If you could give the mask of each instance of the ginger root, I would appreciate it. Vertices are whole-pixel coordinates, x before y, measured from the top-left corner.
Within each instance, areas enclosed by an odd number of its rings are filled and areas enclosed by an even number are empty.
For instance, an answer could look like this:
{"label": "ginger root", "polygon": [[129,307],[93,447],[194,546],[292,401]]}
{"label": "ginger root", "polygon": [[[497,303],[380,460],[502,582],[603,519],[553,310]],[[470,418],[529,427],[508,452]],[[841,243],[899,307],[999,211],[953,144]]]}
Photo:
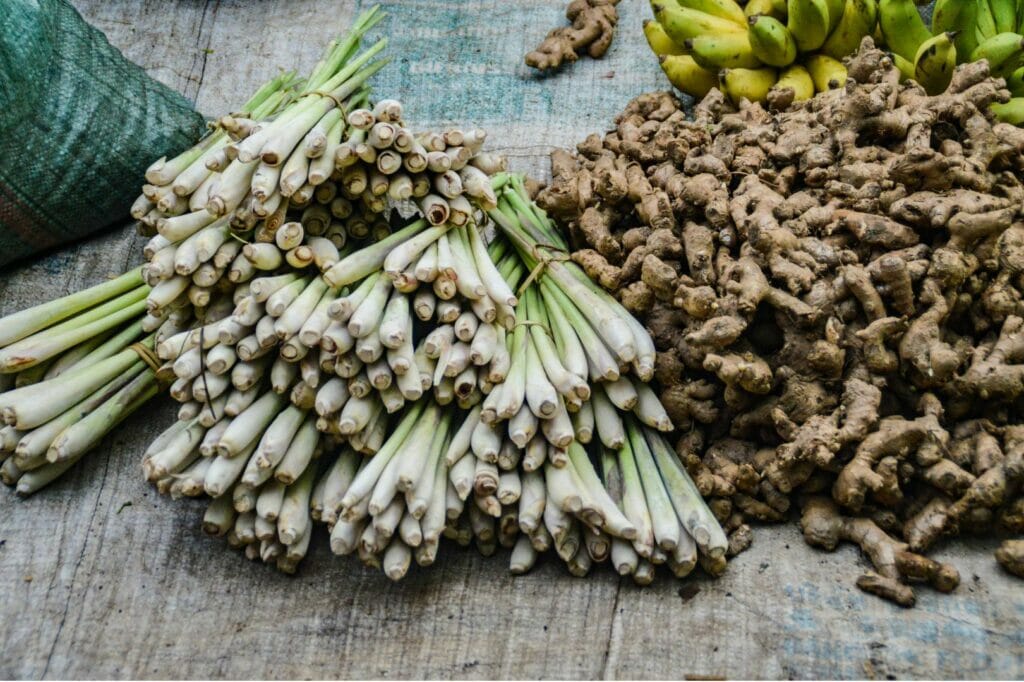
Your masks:
{"label": "ginger root", "polygon": [[[848,61],[848,86],[781,108],[743,101],[735,107],[715,89],[688,115],[669,92],[645,93],[628,104],[609,132],[552,155],[552,181],[537,201],[572,234],[576,262],[643,322],[658,349],[657,391],[677,429],[679,455],[714,509],[733,529],[751,521],[782,521],[796,496],[813,496],[803,512],[807,541],[829,548],[842,540],[857,543],[876,566],[857,581],[861,588],[905,605],[913,603],[912,581],[924,581],[945,592],[956,586],[956,571],[923,556],[940,538],[1001,528],[1018,533],[1024,528],[1024,269],[1024,133],[990,119],[987,105],[1009,97],[1004,81],[991,77],[983,61],[958,67],[947,92],[931,97],[913,82],[903,82],[891,58],[868,39]],[[1007,546],[999,559],[1014,565],[1015,546]]]}
{"label": "ginger root", "polygon": [[526,55],[525,61],[528,66],[543,71],[554,69],[567,62],[575,62],[579,57],[579,52],[584,49],[591,58],[598,59],[604,56],[611,44],[618,19],[616,6],[620,0],[572,0],[566,10],[566,16],[572,26],[553,29],[537,48]]}

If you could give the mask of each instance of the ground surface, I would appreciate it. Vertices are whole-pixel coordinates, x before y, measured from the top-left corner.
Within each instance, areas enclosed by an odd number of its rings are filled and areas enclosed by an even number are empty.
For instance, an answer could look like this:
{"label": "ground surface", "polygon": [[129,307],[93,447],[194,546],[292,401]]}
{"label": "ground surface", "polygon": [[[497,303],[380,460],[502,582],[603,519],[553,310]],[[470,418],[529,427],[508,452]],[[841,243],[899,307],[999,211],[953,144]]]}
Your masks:
{"label": "ground surface", "polygon": [[[572,579],[554,560],[515,580],[506,571],[507,555],[488,559],[446,546],[437,565],[396,585],[352,561],[333,558],[320,534],[298,576],[289,578],[250,562],[198,531],[199,504],[160,499],[141,479],[137,460],[144,446],[172,416],[171,406],[159,402],[126,424],[83,464],[30,501],[0,492],[0,678],[190,677],[454,677],[906,677],[1024,677],[1024,588],[998,571],[988,545],[950,546],[940,554],[960,567],[964,585],[951,597],[920,589],[917,609],[906,611],[861,593],[853,585],[861,560],[848,548],[829,556],[807,548],[792,527],[758,530],[753,548],[733,562],[719,581],[660,579],[642,590],[603,567],[586,580]],[[639,24],[647,10],[639,0],[624,1],[622,31],[608,58],[546,80],[534,79],[521,64],[521,55],[558,21],[561,3],[533,0],[419,0],[389,3],[393,55],[404,55],[377,80],[379,90],[402,98],[419,127],[472,121],[491,130],[491,147],[510,153],[517,169],[543,173],[545,152],[597,130],[635,94],[665,85],[639,39]],[[120,0],[73,0],[85,16],[154,76],[188,95],[204,113],[224,112],[280,66],[307,68],[332,34],[345,25],[358,5],[339,2],[179,2]],[[137,261],[140,244],[126,229],[0,274],[0,314],[97,282]]]}

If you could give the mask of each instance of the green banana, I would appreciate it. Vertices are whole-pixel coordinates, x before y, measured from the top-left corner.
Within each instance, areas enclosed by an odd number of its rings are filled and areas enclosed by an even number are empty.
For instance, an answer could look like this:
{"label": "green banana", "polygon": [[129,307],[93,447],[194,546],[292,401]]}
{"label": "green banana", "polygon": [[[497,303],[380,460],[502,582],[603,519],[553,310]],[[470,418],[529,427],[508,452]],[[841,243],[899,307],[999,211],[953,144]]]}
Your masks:
{"label": "green banana", "polygon": [[954,41],[959,59],[966,59],[978,46],[975,24],[978,11],[978,0],[965,1],[961,0],[937,0],[933,10],[931,31],[935,35],[947,32],[957,32]]}
{"label": "green banana", "polygon": [[914,68],[914,79],[922,86],[929,95],[937,95],[945,91],[949,85],[956,63],[956,49],[953,42],[954,33],[942,33],[923,43],[915,57]]}
{"label": "green banana", "polygon": [[990,105],[990,109],[995,116],[1000,120],[1004,122],[1019,126],[1024,125],[1024,97],[1015,97],[1004,103],[994,103]]}
{"label": "green banana", "polygon": [[987,0],[975,0],[977,7],[975,23],[976,39],[979,43],[998,34],[995,23],[995,19],[991,11],[991,8]]}
{"label": "green banana", "polygon": [[826,0],[788,0],[788,10],[787,27],[792,34],[799,50],[805,52],[816,50],[821,47],[828,35],[830,22]]}
{"label": "green banana", "polygon": [[765,64],[772,66],[781,67],[787,66],[795,61],[797,54],[796,42],[786,26],[778,20],[769,16],[762,15],[750,17],[748,30],[749,42],[755,57]]}
{"label": "green banana", "polygon": [[759,59],[754,56],[747,33],[727,33],[718,35],[704,35],[685,41],[684,46],[699,65],[706,69],[716,70],[723,68],[755,68],[762,65]]}
{"label": "green banana", "polygon": [[719,73],[720,88],[731,100],[735,104],[739,104],[740,100],[744,98],[751,101],[762,102],[766,99],[768,93],[778,80],[777,71],[773,68],[763,68],[759,69],[724,69]]}
{"label": "green banana", "polygon": [[794,101],[801,101],[809,99],[813,97],[815,93],[815,86],[810,74],[802,65],[794,64],[782,71],[776,84],[773,89],[779,90],[788,88],[793,90],[794,94]]}
{"label": "green banana", "polygon": [[915,73],[914,64],[897,54],[893,53],[892,55],[894,64],[899,70],[901,75],[900,82],[913,79],[915,78]]}
{"label": "green banana", "polygon": [[729,20],[742,26],[746,19],[743,8],[733,0],[674,0],[681,7],[703,12],[710,15]]}
{"label": "green banana", "polygon": [[826,5],[828,9],[829,23],[829,33],[835,30],[841,20],[846,5],[845,0],[826,0]]}
{"label": "green banana", "polygon": [[876,24],[877,18],[877,5],[876,0],[846,0],[845,5],[840,22],[826,40],[821,49],[826,54],[836,59],[840,59],[854,52],[858,49],[863,38],[871,33]]}
{"label": "green banana", "polygon": [[678,45],[684,45],[685,41],[705,35],[718,35],[732,33],[746,33],[743,27],[731,21],[702,12],[678,6],[673,0],[665,0],[661,2],[651,2],[655,17],[671,40]]}
{"label": "green banana", "polygon": [[704,97],[710,90],[718,85],[717,73],[701,68],[690,55],[662,55],[659,59],[662,70],[675,87],[686,94],[699,99]]}
{"label": "green banana", "polygon": [[820,53],[809,56],[806,60],[805,65],[818,92],[822,92],[843,87],[847,79],[847,69],[842,63],[826,55]]}
{"label": "green banana", "polygon": [[1024,96],[1024,67],[1016,69],[1016,70],[1006,78],[1007,86],[1013,96],[1017,97]]}
{"label": "green banana", "polygon": [[[785,21],[787,14],[785,3],[781,0],[750,0],[746,5],[744,9],[745,14],[748,18],[757,15],[765,15],[770,16],[780,21]],[[781,2],[781,11],[779,6]]]}
{"label": "green banana", "polygon": [[996,31],[1000,33],[1017,31],[1018,27],[1016,20],[1017,9],[1015,0],[987,0],[995,23]]}
{"label": "green banana", "polygon": [[913,0],[879,0],[878,10],[880,26],[886,42],[891,51],[910,61],[914,61],[917,51],[921,44],[933,36],[925,24]]}
{"label": "green banana", "polygon": [[970,56],[970,61],[987,60],[992,74],[998,76],[1008,75],[1019,66],[1024,55],[1024,37],[1016,33],[1008,32],[998,34],[986,40],[979,45]]}
{"label": "green banana", "polygon": [[652,51],[657,55],[676,55],[685,54],[685,49],[681,46],[676,44],[665,32],[661,24],[654,20],[648,19],[643,22],[643,32]]}

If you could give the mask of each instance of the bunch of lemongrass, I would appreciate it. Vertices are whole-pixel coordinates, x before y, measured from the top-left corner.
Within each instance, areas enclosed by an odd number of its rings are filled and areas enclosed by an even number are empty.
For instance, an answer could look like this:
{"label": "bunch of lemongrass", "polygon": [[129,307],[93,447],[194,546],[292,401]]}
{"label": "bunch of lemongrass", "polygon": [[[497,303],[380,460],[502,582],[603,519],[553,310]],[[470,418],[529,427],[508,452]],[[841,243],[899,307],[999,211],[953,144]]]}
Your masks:
{"label": "bunch of lemongrass", "polygon": [[160,317],[144,315],[148,287],[143,282],[138,268],[117,278],[53,301],[15,313],[0,320],[0,413],[5,424],[0,430],[0,479],[25,496],[35,492],[68,469],[124,419],[159,391],[154,371],[144,359],[158,340],[167,338],[189,323],[188,317],[170,312]]}

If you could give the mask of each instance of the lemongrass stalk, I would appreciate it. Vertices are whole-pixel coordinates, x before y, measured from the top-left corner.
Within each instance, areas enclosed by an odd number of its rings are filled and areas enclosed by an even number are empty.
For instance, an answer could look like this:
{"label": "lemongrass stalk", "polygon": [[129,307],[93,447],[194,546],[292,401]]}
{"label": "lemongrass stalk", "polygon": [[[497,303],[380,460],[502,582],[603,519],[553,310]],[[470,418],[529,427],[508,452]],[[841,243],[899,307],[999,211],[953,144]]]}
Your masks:
{"label": "lemongrass stalk", "polygon": [[[414,485],[405,494],[406,503],[410,516],[418,521],[426,516],[431,504],[431,495],[436,494],[437,482],[437,477],[444,477],[443,455],[448,451],[452,438],[451,434],[446,433],[444,437],[432,443],[427,460],[423,464],[423,468]],[[422,534],[430,530],[418,524]],[[403,472],[399,472],[401,478]]]}
{"label": "lemongrass stalk", "polygon": [[714,559],[723,557],[728,547],[728,539],[689,476],[667,444],[658,433],[645,429],[646,441],[650,449],[675,510],[686,531],[696,542],[701,551]]}
{"label": "lemongrass stalk", "polygon": [[450,225],[440,224],[426,229],[416,234],[393,248],[383,261],[383,268],[386,274],[393,280],[397,279],[399,275],[424,254],[427,249],[432,246],[444,235],[449,231]]}
{"label": "lemongrass stalk", "polygon": [[147,292],[146,287],[140,287],[49,329],[24,338],[0,350],[0,372],[13,373],[33,367],[93,337],[104,333],[143,313],[146,307],[144,299]]}
{"label": "lemongrass stalk", "polygon": [[538,470],[543,464],[546,459],[547,448],[547,444],[542,435],[534,435],[526,445],[521,461],[523,470],[528,472]]}
{"label": "lemongrass stalk", "polygon": [[361,500],[368,497],[381,473],[395,455],[401,448],[426,407],[422,401],[413,405],[398,423],[395,429],[379,451],[360,471],[352,482],[342,501],[342,507],[349,508],[354,506]]}
{"label": "lemongrass stalk", "polygon": [[488,296],[496,302],[500,302],[513,307],[517,305],[517,298],[505,280],[495,266],[487,250],[476,226],[468,226],[467,234],[469,246],[478,272]]}
{"label": "lemongrass stalk", "polygon": [[270,522],[276,523],[280,517],[283,503],[286,493],[288,487],[278,481],[271,481],[261,489],[258,495],[257,500],[256,512],[258,517]]}
{"label": "lemongrass stalk", "polygon": [[226,430],[217,446],[217,450],[220,455],[228,458],[238,456],[248,445],[257,443],[261,434],[284,407],[286,401],[282,396],[271,391],[265,393],[236,416]]}
{"label": "lemongrass stalk", "polygon": [[597,510],[604,519],[603,528],[612,535],[630,540],[637,538],[639,529],[622,513],[616,500],[609,494],[593,466],[585,450],[577,443],[573,443],[568,447],[568,452],[573,468],[584,488],[591,503],[595,505]]}
{"label": "lemongrass stalk", "polygon": [[240,391],[246,391],[255,386],[264,376],[269,362],[269,358],[265,356],[258,358],[238,362],[231,368],[231,382],[234,388]]}
{"label": "lemongrass stalk", "polygon": [[447,475],[458,497],[462,500],[466,500],[473,489],[475,477],[477,460],[475,457],[463,457],[448,469]]}
{"label": "lemongrass stalk", "polygon": [[273,293],[270,297],[266,299],[265,308],[268,315],[275,318],[281,317],[290,306],[312,286],[316,289],[319,285],[314,284],[319,280],[306,277],[302,277],[291,282]]}
{"label": "lemongrass stalk", "polygon": [[532,323],[530,327],[531,345],[535,351],[547,378],[557,391],[564,396],[573,395],[586,401],[590,395],[589,385],[577,375],[568,370],[562,362],[555,344],[550,335],[552,331],[549,326],[550,322],[541,304],[539,294],[532,286],[524,295],[525,316]]}
{"label": "lemongrass stalk", "polygon": [[563,339],[569,342],[573,334],[576,335],[589,361],[589,373],[592,378],[600,380],[613,381],[619,378],[619,365],[615,358],[585,317],[573,303],[566,294],[546,281],[542,281],[541,288],[552,324],[561,315],[563,319],[558,322],[567,326],[560,328]]}
{"label": "lemongrass stalk", "polygon": [[276,394],[284,395],[289,392],[298,375],[298,368],[296,364],[290,362],[279,356],[273,363],[270,370],[270,378],[271,388]]}
{"label": "lemongrass stalk", "polygon": [[123,349],[143,333],[141,322],[134,322],[116,334],[104,333],[86,341],[60,356],[57,360],[50,364],[42,378],[46,380],[52,379],[62,375],[75,368],[82,368],[106,358]]}
{"label": "lemongrass stalk", "polygon": [[374,282],[371,289],[352,313],[348,320],[348,331],[357,339],[368,337],[378,328],[384,315],[385,305],[391,290],[391,282],[385,277],[379,277]]}
{"label": "lemongrass stalk", "polygon": [[339,378],[332,378],[321,387],[317,393],[315,404],[315,411],[321,416],[327,416],[335,413],[339,411],[349,399],[349,392],[348,387],[345,381]]}
{"label": "lemongrass stalk", "polygon": [[235,521],[236,513],[228,495],[212,500],[204,514],[202,525],[203,532],[214,537],[225,535],[231,529]]}
{"label": "lemongrass stalk", "polygon": [[[528,344],[525,325],[520,324],[513,330],[511,355],[511,366],[505,379],[506,385],[501,404],[498,405],[497,416],[502,419],[507,419],[513,416],[522,406],[526,400],[528,355]],[[524,318],[521,310],[517,315],[517,321],[521,322]]]}
{"label": "lemongrass stalk", "polygon": [[650,514],[653,533],[658,547],[665,551],[670,551],[679,544],[682,529],[670,497],[649,446],[639,429],[630,422],[628,429],[630,450],[643,485],[644,495]]}
{"label": "lemongrass stalk", "polygon": [[638,396],[634,411],[641,422],[662,432],[672,431],[674,427],[668,415],[656,394],[648,385],[641,382],[633,382],[634,388]]}
{"label": "lemongrass stalk", "polygon": [[[310,162],[308,178],[313,185],[320,185],[326,182],[334,171],[335,160],[338,152],[345,127],[345,122],[339,118],[330,128],[325,135],[322,153]],[[342,111],[336,109],[332,111]]]}
{"label": "lemongrass stalk", "polygon": [[281,462],[304,421],[306,416],[304,412],[293,405],[288,405],[281,412],[277,414],[264,431],[254,455],[254,459],[256,466],[262,469],[273,469]]}
{"label": "lemongrass stalk", "polygon": [[429,409],[422,419],[422,430],[413,432],[410,438],[412,442],[411,447],[406,447],[398,462],[396,474],[396,487],[399,492],[407,493],[413,490],[426,469],[435,462],[447,439],[453,413],[449,410],[442,412]]}
{"label": "lemongrass stalk", "polygon": [[508,430],[509,437],[514,444],[520,448],[525,448],[527,444],[537,432],[538,426],[538,419],[534,414],[527,406],[523,406],[509,421]]}
{"label": "lemongrass stalk", "polygon": [[132,378],[100,404],[94,407],[79,420],[70,425],[55,438],[47,451],[47,459],[51,462],[78,459],[94,446],[111,430],[157,393],[158,388],[153,371],[142,371],[144,366],[141,362],[126,373]]}
{"label": "lemongrass stalk", "polygon": [[338,358],[335,369],[337,376],[344,378],[350,378],[358,374],[363,366],[363,362],[353,353],[349,353]]}
{"label": "lemongrass stalk", "polygon": [[218,397],[211,401],[199,403],[201,407],[197,417],[200,424],[207,428],[214,425],[225,416],[224,408],[227,401],[227,394]]}
{"label": "lemongrass stalk", "polygon": [[543,419],[549,419],[553,417],[558,408],[559,400],[558,394],[546,375],[536,347],[526,339],[525,347],[526,363],[525,380],[525,391],[526,401],[530,408],[537,417]]}
{"label": "lemongrass stalk", "polygon": [[244,253],[244,246],[243,253],[237,256],[228,269],[227,277],[230,282],[237,283],[246,282],[252,279],[256,273],[256,269],[253,263]]}
{"label": "lemongrass stalk", "polygon": [[[130,370],[118,376],[86,399],[61,415],[41,426],[23,434],[14,430],[13,427],[6,427],[7,435],[4,445],[0,450],[9,449],[22,459],[44,459],[51,445],[61,433],[104,403],[143,371],[144,367],[143,363],[137,363]],[[27,470],[26,465],[20,468]]]}
{"label": "lemongrass stalk", "polygon": [[226,392],[230,386],[230,377],[214,374],[210,371],[206,371],[193,380],[192,391],[194,399],[204,403],[208,403],[215,400]]}
{"label": "lemongrass stalk", "polygon": [[572,415],[576,439],[580,443],[584,445],[590,443],[593,437],[595,426],[595,416],[592,403],[588,401],[583,403],[580,409]]}
{"label": "lemongrass stalk", "polygon": [[386,390],[392,385],[393,379],[393,375],[387,362],[386,358],[382,357],[367,366],[367,377],[373,387],[380,391]]}
{"label": "lemongrass stalk", "polygon": [[418,220],[378,242],[352,254],[343,259],[324,274],[325,279],[334,287],[340,287],[361,280],[381,267],[391,249],[424,230],[427,226],[427,222],[423,220]]}
{"label": "lemongrass stalk", "polygon": [[[399,523],[398,530],[398,536],[402,542],[411,547],[417,547],[422,543],[423,537],[421,527],[417,518],[407,511],[402,517]],[[387,561],[385,558],[385,565]]]}
{"label": "lemongrass stalk", "polygon": [[[27,430],[42,425],[66,411],[89,396],[121,373],[126,371],[138,361],[139,357],[135,351],[125,350],[108,358],[73,369],[53,379],[44,381],[0,394],[0,409],[6,422],[22,430]],[[152,338],[143,342],[148,348],[152,348]]]}
{"label": "lemongrass stalk", "polygon": [[290,545],[295,543],[306,534],[311,523],[309,511],[309,503],[316,474],[315,467],[308,467],[293,484],[288,486],[283,497],[279,515],[277,521],[278,535],[283,544]]}
{"label": "lemongrass stalk", "polygon": [[460,294],[469,299],[474,300],[487,295],[489,291],[485,286],[477,269],[477,264],[470,250],[466,225],[453,230],[450,234],[448,240],[453,260],[456,277],[456,285]]}
{"label": "lemongrass stalk", "polygon": [[632,411],[637,404],[639,397],[633,383],[628,377],[621,377],[617,380],[600,384],[608,398],[618,409],[626,412]]}
{"label": "lemongrass stalk", "polygon": [[[275,323],[274,328],[277,337],[282,340],[287,340],[299,334],[300,330],[313,314],[324,295],[328,290],[328,285],[320,278],[313,278],[299,295],[295,297],[279,315]],[[268,312],[273,315],[277,309],[270,309],[277,302],[268,301]],[[276,293],[272,299],[278,295]]]}
{"label": "lemongrass stalk", "polygon": [[591,402],[594,412],[594,418],[599,438],[604,446],[614,450],[621,448],[626,441],[626,430],[620,417],[615,407],[608,399],[603,390],[598,390],[593,393]]}
{"label": "lemongrass stalk", "polygon": [[301,101],[294,107],[295,113],[283,124],[280,118],[268,127],[274,130],[267,136],[265,144],[260,148],[260,158],[266,163],[276,165],[287,159],[310,128],[335,106],[334,101],[343,100],[361,87],[364,82],[386,65],[387,60],[380,60],[367,66],[368,62],[387,45],[387,41],[382,39],[345,65],[341,70],[321,86],[322,91],[329,92],[332,97],[305,98],[309,103]]}
{"label": "lemongrass stalk", "polygon": [[330,523],[337,519],[342,506],[342,499],[356,476],[361,459],[351,450],[346,448],[342,450],[325,476],[324,495],[324,521]]}

